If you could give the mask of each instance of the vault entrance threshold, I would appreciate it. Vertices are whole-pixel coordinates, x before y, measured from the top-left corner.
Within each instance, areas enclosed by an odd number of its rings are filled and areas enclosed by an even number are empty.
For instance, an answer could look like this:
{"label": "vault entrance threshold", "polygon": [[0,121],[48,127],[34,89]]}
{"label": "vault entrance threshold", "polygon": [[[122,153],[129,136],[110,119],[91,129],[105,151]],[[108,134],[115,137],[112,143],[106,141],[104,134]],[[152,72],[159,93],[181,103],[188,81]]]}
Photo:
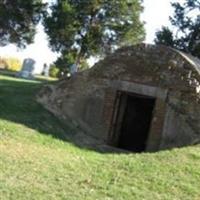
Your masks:
{"label": "vault entrance threshold", "polygon": [[113,120],[113,129],[109,143],[114,146],[123,149],[134,152],[141,152],[145,151],[150,130],[152,118],[156,100],[155,98],[147,96],[131,93],[124,92],[120,92],[116,99]]}

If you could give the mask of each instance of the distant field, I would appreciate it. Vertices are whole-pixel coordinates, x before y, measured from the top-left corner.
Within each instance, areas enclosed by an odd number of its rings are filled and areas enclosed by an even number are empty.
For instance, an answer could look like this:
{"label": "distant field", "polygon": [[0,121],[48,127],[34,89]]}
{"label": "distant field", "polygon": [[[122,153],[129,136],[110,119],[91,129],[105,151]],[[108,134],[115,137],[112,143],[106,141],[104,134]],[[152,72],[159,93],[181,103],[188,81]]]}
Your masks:
{"label": "distant field", "polygon": [[143,200],[200,200],[200,145],[154,153],[130,154],[120,153],[102,153],[75,145],[72,138],[73,132],[70,128],[65,127],[51,114],[35,102],[35,95],[43,83],[40,81],[31,81],[4,76],[0,76],[0,200],[41,200],[45,199],[50,200],[60,199],[65,200]]}

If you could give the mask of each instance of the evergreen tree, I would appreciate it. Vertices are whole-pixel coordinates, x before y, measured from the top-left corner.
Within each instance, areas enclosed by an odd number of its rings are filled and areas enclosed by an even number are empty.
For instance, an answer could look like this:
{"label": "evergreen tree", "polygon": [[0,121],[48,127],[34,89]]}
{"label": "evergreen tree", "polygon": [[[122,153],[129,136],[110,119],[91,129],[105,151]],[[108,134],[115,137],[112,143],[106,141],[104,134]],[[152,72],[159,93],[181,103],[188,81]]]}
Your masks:
{"label": "evergreen tree", "polygon": [[163,27],[162,30],[161,30],[156,33],[156,37],[155,42],[157,44],[162,44],[174,47],[180,50],[184,51],[200,58],[200,0],[186,0],[184,4],[176,3],[172,3],[172,6],[175,8],[173,17],[170,17],[170,19],[171,23],[174,28],[174,32],[167,27]]}
{"label": "evergreen tree", "polygon": [[143,24],[140,20],[140,15],[143,9],[141,5],[141,0],[57,0],[55,4],[51,6],[51,12],[46,13],[44,21],[45,30],[49,37],[50,46],[54,51],[61,52],[62,55],[58,62],[68,65],[73,62],[79,65],[81,60],[83,60],[91,56],[100,55],[110,52],[117,46],[119,47],[123,45],[132,44],[140,42],[144,39],[144,31]]}

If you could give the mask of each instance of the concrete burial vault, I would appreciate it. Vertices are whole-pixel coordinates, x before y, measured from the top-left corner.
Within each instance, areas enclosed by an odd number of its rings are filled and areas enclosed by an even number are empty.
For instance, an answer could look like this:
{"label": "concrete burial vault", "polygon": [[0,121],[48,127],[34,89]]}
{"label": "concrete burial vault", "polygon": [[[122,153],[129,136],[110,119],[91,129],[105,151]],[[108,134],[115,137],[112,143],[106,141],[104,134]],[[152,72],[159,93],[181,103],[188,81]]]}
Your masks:
{"label": "concrete burial vault", "polygon": [[43,88],[38,95],[38,101],[44,105],[50,111],[67,122],[71,121],[82,130],[86,133],[109,145],[134,152],[153,151],[200,143],[200,62],[198,59],[168,47],[140,44],[135,46],[125,47],[118,50],[113,54],[109,55],[103,60],[97,63],[93,68],[76,74],[69,79],[61,81],[54,85],[49,85]]}

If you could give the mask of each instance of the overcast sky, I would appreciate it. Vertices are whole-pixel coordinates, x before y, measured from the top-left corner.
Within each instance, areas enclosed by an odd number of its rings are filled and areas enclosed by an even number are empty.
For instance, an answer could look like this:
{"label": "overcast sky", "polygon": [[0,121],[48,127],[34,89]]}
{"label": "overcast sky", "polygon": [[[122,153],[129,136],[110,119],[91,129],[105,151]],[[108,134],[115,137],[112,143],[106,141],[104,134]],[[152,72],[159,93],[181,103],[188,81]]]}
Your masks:
{"label": "overcast sky", "polygon": [[[48,63],[48,64],[56,60],[57,56],[57,54],[53,53],[48,47],[48,43],[46,38],[46,34],[44,33],[42,25],[39,25],[37,31],[38,29],[38,32],[35,38],[35,40],[34,44],[29,45],[25,50],[19,50],[13,45],[9,45],[0,49],[0,56],[4,57],[5,56],[10,57],[8,56],[17,57],[22,60],[25,58],[32,58],[36,60],[36,65],[38,73],[42,68],[44,63]],[[155,32],[160,29],[163,25],[170,25],[169,21],[169,17],[173,12],[173,10],[170,4],[170,2],[175,1],[184,2],[184,0],[144,0],[144,12],[141,17],[142,20],[146,22],[145,26],[146,32],[146,40],[145,42],[149,43],[153,43],[154,38],[155,36]]]}

